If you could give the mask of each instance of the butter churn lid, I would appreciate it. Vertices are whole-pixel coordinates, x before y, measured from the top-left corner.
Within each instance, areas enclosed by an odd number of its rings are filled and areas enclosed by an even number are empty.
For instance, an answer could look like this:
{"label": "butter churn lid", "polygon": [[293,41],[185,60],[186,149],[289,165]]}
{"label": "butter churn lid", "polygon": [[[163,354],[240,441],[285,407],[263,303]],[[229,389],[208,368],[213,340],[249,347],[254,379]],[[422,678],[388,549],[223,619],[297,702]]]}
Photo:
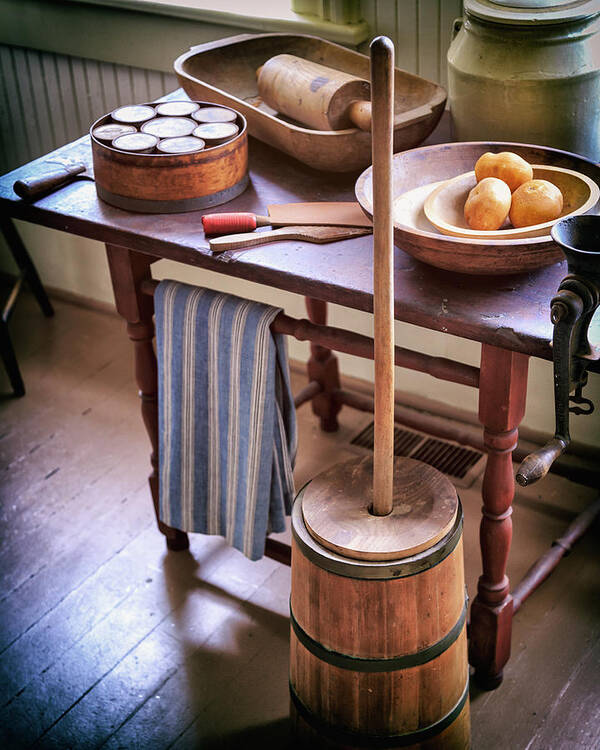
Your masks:
{"label": "butter churn lid", "polygon": [[600,13],[600,0],[464,0],[464,8],[467,13],[489,22],[514,25],[552,24],[584,20]]}

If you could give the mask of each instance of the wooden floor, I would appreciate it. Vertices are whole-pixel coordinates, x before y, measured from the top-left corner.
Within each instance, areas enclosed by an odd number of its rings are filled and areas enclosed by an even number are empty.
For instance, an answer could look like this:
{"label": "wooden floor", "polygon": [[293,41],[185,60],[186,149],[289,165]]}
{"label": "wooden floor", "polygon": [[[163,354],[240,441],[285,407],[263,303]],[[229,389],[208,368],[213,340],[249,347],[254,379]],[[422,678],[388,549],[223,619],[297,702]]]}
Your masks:
{"label": "wooden floor", "polygon": [[[23,295],[10,325],[27,388],[25,398],[0,400],[1,541],[0,546],[0,748],[152,748],[287,747],[289,569],[267,558],[253,564],[217,538],[194,536],[189,552],[168,553],[155,525],[146,481],[149,451],[132,376],[132,352],[122,324],[116,317],[57,302],[55,319],[44,319],[30,297]],[[600,748],[600,566],[595,527],[516,616],[511,660],[501,687],[491,694],[472,690],[472,733],[474,750]],[[519,576],[596,492],[554,476],[538,486],[518,492],[510,575]],[[320,434],[307,404],[299,410],[300,456],[296,472],[298,484],[348,454],[348,440],[369,418],[347,408],[341,415],[342,427],[337,435]],[[478,573],[479,482],[460,492],[465,508],[466,569],[471,598]],[[0,371],[0,393],[10,391],[4,373]]]}

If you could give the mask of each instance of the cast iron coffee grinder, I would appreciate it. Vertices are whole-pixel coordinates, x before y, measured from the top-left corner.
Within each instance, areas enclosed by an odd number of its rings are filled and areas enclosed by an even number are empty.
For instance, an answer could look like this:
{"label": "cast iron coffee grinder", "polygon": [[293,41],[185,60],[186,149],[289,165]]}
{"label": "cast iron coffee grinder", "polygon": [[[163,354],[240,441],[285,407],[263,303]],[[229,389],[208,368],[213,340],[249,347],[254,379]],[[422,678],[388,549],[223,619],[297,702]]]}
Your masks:
{"label": "cast iron coffee grinder", "polygon": [[564,252],[568,265],[568,273],[561,282],[558,290],[551,302],[551,319],[554,326],[552,345],[553,349],[555,407],[555,420],[556,428],[554,436],[546,445],[526,457],[519,468],[516,478],[518,483],[523,486],[531,484],[546,475],[555,459],[565,451],[570,443],[569,424],[569,413],[590,415],[594,409],[592,402],[581,394],[587,382],[588,370],[600,371],[600,346],[592,346],[587,336],[594,314],[600,303],[600,215],[583,215],[562,220],[553,227],[551,235]]}

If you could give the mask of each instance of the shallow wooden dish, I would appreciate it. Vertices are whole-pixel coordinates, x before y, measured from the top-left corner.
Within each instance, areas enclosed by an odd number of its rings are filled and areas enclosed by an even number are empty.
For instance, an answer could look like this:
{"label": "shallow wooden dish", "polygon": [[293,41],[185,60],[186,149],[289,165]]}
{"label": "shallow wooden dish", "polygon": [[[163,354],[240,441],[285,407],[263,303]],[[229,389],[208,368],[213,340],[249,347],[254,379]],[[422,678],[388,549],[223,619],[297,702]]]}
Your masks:
{"label": "shallow wooden dish", "polygon": [[533,165],[533,179],[542,179],[550,181],[560,189],[563,196],[563,211],[555,220],[516,229],[507,221],[499,230],[493,231],[474,230],[469,227],[464,217],[464,206],[469,193],[476,184],[475,171],[467,172],[437,186],[424,201],[423,209],[426,217],[434,227],[444,234],[456,237],[505,240],[549,235],[551,227],[562,218],[587,213],[596,205],[600,196],[600,189],[596,183],[585,175],[561,167],[542,165]]}
{"label": "shallow wooden dish", "polygon": [[[191,99],[206,99],[235,109],[246,117],[250,134],[316,169],[335,172],[358,171],[371,163],[371,134],[354,128],[336,131],[322,131],[310,129],[279,114],[262,102],[257,89],[256,70],[275,54],[288,53],[367,79],[370,75],[370,62],[368,56],[347,49],[339,45],[308,35],[260,34],[237,36],[211,42],[194,47],[175,61],[174,68],[180,83]],[[437,84],[396,68],[395,77],[395,122],[394,151],[417,146],[433,131],[442,114],[446,98],[446,91]]]}
{"label": "shallow wooden dish", "polygon": [[[445,235],[434,229],[426,217],[423,208],[425,201],[432,191],[446,181],[472,170],[477,159],[485,152],[513,151],[532,164],[555,166],[574,171],[584,175],[598,185],[600,181],[600,166],[584,158],[568,152],[532,145],[502,142],[463,142],[436,145],[413,149],[393,156],[393,188],[395,200],[394,242],[397,246],[419,260],[442,269],[470,274],[485,275],[496,275],[530,271],[552,264],[563,259],[562,252],[549,235],[528,238],[490,239],[456,237]],[[372,218],[372,169],[368,168],[360,175],[355,187],[356,197],[366,214]],[[597,203],[588,213],[598,213]]]}

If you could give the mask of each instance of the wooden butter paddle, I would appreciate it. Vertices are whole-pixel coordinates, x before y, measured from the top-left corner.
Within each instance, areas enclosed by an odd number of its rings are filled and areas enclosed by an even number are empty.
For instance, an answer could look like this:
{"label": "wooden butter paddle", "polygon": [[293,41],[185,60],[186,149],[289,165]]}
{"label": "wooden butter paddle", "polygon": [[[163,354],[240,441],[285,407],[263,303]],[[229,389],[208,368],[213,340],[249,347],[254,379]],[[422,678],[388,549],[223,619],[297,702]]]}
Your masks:
{"label": "wooden butter paddle", "polygon": [[228,250],[246,249],[264,244],[286,240],[297,240],[320,244],[361,236],[371,232],[371,228],[332,227],[328,226],[291,226],[262,232],[254,232],[235,234],[214,238],[209,241],[209,247],[215,254]]}

